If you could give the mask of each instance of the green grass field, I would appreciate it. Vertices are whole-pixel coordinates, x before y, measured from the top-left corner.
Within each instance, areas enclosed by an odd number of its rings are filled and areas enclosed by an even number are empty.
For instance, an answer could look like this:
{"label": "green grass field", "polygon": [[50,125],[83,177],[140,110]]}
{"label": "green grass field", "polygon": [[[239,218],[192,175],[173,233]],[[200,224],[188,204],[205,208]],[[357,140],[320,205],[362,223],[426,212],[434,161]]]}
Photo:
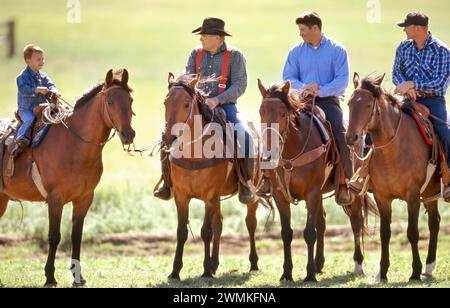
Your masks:
{"label": "green grass field", "polygon": [[[404,37],[402,30],[395,25],[411,10],[422,10],[430,16],[432,33],[446,43],[450,43],[449,20],[450,3],[445,0],[427,1],[381,1],[381,23],[371,24],[367,22],[367,1],[360,0],[342,1],[255,0],[243,1],[236,0],[209,2],[197,0],[187,1],[140,0],[118,1],[81,1],[81,24],[67,24],[66,1],[36,0],[0,1],[0,20],[15,18],[17,25],[17,55],[9,60],[4,57],[6,46],[0,44],[0,117],[10,117],[16,107],[16,92],[15,78],[24,66],[20,50],[27,43],[33,42],[46,49],[46,65],[44,69],[58,86],[65,99],[72,102],[85,89],[103,79],[108,69],[126,67],[130,72],[130,84],[135,90],[134,96],[136,117],[133,124],[137,132],[136,145],[146,145],[158,139],[164,122],[163,100],[167,90],[167,72],[181,73],[191,48],[199,44],[198,37],[190,34],[191,30],[199,26],[205,16],[219,16],[227,21],[227,28],[235,35],[227,41],[240,48],[246,56],[249,79],[248,89],[239,102],[239,109],[251,120],[257,122],[260,99],[256,79],[260,78],[266,83],[280,80],[282,69],[288,50],[300,40],[293,20],[301,12],[313,9],[319,12],[324,21],[324,33],[343,43],[349,51],[351,70],[363,74],[388,72],[386,88],[391,89],[390,74],[396,46]],[[159,162],[157,158],[128,156],[122,152],[120,142],[116,138],[104,151],[105,171],[85,227],[85,238],[89,241],[108,234],[125,233],[174,234],[176,229],[176,212],[172,202],[164,203],[153,198],[151,192],[159,176]],[[134,258],[116,259],[112,256],[104,259],[86,260],[86,267],[96,269],[98,264],[102,265],[99,273],[90,272],[91,286],[130,286],[163,285],[170,263],[168,258]],[[41,204],[24,204],[24,213],[18,204],[12,203],[6,214],[0,221],[0,237],[19,238],[34,238],[38,243],[45,241],[47,230],[47,209]],[[40,279],[22,277],[28,270],[31,277],[41,278],[42,256],[30,259],[25,253],[6,261],[0,256],[0,264],[8,270],[0,276],[6,284],[16,286],[40,286]],[[232,256],[224,256],[230,264],[222,274],[231,268],[238,268],[238,274],[230,274],[238,281],[233,285],[258,286],[277,283],[272,278],[271,258],[263,259],[264,267],[271,270],[258,275],[241,276],[248,263]],[[224,233],[245,233],[245,208],[233,199],[224,204]],[[328,224],[350,226],[344,214],[333,202],[327,202]],[[201,204],[194,201],[191,223],[194,233],[199,234],[203,212]],[[406,220],[404,204],[395,204],[394,225],[402,228]],[[300,206],[294,210],[293,227],[302,230],[305,222],[305,210]],[[447,262],[442,264],[438,286],[447,285],[450,272]],[[65,243],[69,240],[70,212],[65,211],[62,231]],[[111,272],[114,262],[124,263],[122,281]],[[448,224],[450,217],[449,205],[441,204],[442,225]],[[262,232],[267,211],[260,210],[258,232]],[[344,275],[347,270],[336,266],[325,275]],[[366,279],[347,280],[345,286],[365,285]],[[183,276],[198,276],[199,267],[192,267]],[[352,261],[335,252],[330,259]],[[401,286],[409,271],[394,279]],[[448,236],[444,241],[444,258],[448,259]],[[421,214],[421,230],[426,229],[426,216]],[[297,277],[305,267],[296,265]],[[164,267],[162,271],[152,273],[151,268]],[[10,247],[0,248],[1,254],[7,253]],[[397,257],[410,256],[407,249]],[[272,230],[278,232],[279,226],[277,220]],[[279,276],[278,265],[272,274]],[[129,269],[135,269],[139,274],[133,275]],[[304,257],[295,261],[303,265]],[[66,268],[64,261],[58,267]],[[377,224],[377,220],[372,219],[373,226]],[[349,85],[347,98],[352,89]]]}

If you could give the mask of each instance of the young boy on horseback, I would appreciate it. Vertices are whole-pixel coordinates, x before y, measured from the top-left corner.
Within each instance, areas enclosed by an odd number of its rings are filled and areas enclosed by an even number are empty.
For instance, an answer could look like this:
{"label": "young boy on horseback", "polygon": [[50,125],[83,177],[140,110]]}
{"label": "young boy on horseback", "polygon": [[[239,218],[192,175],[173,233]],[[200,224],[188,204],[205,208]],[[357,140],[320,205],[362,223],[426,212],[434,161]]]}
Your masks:
{"label": "young boy on horseback", "polygon": [[33,44],[28,44],[24,49],[24,59],[27,66],[18,76],[16,80],[18,89],[18,112],[23,124],[20,128],[16,138],[16,142],[20,148],[27,147],[30,143],[30,139],[27,133],[36,118],[33,113],[33,109],[40,104],[53,95],[59,96],[58,89],[48,76],[44,73],[41,70],[44,65],[44,50]]}

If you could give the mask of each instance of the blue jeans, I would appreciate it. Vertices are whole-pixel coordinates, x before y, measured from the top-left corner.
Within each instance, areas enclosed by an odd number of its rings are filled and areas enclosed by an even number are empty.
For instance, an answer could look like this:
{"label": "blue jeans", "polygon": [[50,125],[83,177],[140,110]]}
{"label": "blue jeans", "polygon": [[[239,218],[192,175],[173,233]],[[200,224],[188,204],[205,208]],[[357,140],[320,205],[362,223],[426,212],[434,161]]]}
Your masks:
{"label": "blue jeans", "polygon": [[[441,96],[439,97],[417,98],[417,102],[422,104],[429,108],[431,114],[445,121],[449,120],[448,119],[447,114],[445,97]],[[440,138],[449,168],[450,168],[450,134],[449,129],[447,125],[436,120],[430,117],[430,119],[435,129],[437,134]]]}
{"label": "blue jeans", "polygon": [[[237,109],[236,104],[231,103],[219,105],[225,112],[227,121],[235,125],[234,127],[235,131],[234,132],[235,138],[238,138],[238,144],[240,145],[238,149],[238,158],[254,158],[254,145],[253,141],[252,134],[248,126],[247,121]],[[245,147],[246,148],[242,149],[242,144],[245,143]],[[241,138],[245,138],[245,142],[242,142]]]}
{"label": "blue jeans", "polygon": [[20,140],[29,142],[30,141],[26,135],[27,130],[30,128],[33,123],[35,119],[35,117],[32,111],[33,110],[19,109],[19,115],[23,121],[23,125],[20,127],[17,135],[16,140]]}

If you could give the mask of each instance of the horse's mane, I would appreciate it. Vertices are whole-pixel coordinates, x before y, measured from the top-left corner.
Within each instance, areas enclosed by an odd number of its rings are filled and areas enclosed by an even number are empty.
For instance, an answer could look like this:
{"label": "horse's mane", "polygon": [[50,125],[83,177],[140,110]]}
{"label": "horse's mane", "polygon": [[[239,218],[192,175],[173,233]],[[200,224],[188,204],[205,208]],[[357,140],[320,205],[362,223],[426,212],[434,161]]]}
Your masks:
{"label": "horse's mane", "polygon": [[284,83],[274,83],[269,86],[267,93],[267,97],[272,98],[277,98],[281,100],[286,106],[289,110],[294,111],[296,111],[303,108],[303,104],[301,103],[297,92],[292,90],[288,96],[283,90]]}
{"label": "horse's mane", "polygon": [[[103,81],[89,88],[82,93],[77,99],[75,105],[74,110],[77,110],[89,103],[91,100],[93,98],[102,90],[105,84],[105,82]],[[129,85],[121,82],[120,80],[114,79],[112,83],[112,85],[116,85],[122,87],[122,88],[130,93],[134,91],[128,86]]]}
{"label": "horse's mane", "polygon": [[192,98],[196,97],[196,103],[198,104],[199,112],[207,122],[216,122],[221,124],[225,124],[225,115],[221,112],[213,111],[205,102],[209,94],[206,93],[198,87],[200,83],[201,84],[218,81],[215,77],[200,79],[193,90],[190,85],[192,81],[196,78],[196,74],[183,74],[176,79],[173,83],[169,85],[169,89],[175,86],[181,87],[189,93]]}
{"label": "horse's mane", "polygon": [[361,88],[369,91],[377,98],[384,95],[388,102],[390,102],[392,106],[397,107],[395,106],[400,107],[401,105],[400,101],[394,95],[382,88],[382,87],[375,84],[375,79],[373,76],[369,75],[362,80]]}

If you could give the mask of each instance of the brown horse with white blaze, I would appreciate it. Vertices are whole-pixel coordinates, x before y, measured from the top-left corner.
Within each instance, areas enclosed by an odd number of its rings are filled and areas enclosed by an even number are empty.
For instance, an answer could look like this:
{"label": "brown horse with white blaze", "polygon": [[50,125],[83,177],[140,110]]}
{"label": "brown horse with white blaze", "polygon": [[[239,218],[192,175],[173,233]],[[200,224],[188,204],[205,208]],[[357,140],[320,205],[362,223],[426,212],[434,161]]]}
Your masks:
{"label": "brown horse with white blaze", "polygon": [[[72,113],[66,119],[67,128],[62,124],[54,125],[50,128],[46,137],[39,147],[25,150],[17,159],[15,163],[15,174],[11,177],[4,176],[4,189],[0,194],[0,217],[4,214],[9,200],[13,199],[36,202],[44,202],[48,203],[49,225],[49,250],[47,262],[45,268],[46,286],[53,287],[57,285],[55,277],[55,260],[57,248],[61,239],[60,228],[63,206],[71,201],[73,205],[72,226],[72,268],[75,278],[74,286],[83,286],[86,282],[79,271],[80,254],[83,228],[85,217],[93,201],[94,191],[100,180],[103,172],[102,153],[112,129],[116,130],[120,137],[122,144],[127,145],[132,144],[135,136],[131,123],[133,114],[132,105],[131,89],[128,85],[129,76],[127,70],[115,73],[111,70],[107,73],[105,81],[92,88],[79,98]],[[32,161],[36,163],[41,175],[43,187],[47,193],[47,197],[43,196],[29,175]],[[0,170],[5,175],[8,158],[6,154]]]}
{"label": "brown horse with white blaze", "polygon": [[[381,243],[381,260],[378,281],[387,281],[387,274],[390,263],[389,245],[391,233],[392,200],[397,199],[406,201],[408,212],[408,226],[407,235],[411,246],[413,259],[411,280],[420,280],[422,272],[422,266],[418,246],[419,236],[418,223],[421,197],[426,199],[440,193],[440,177],[437,168],[426,189],[427,167],[431,154],[431,148],[424,140],[416,124],[412,118],[402,111],[400,102],[394,97],[383,90],[382,85],[385,75],[374,78],[370,77],[361,80],[356,72],[353,80],[355,89],[349,102],[350,116],[349,127],[347,133],[347,143],[351,146],[362,139],[365,133],[369,133],[372,139],[374,151],[369,164],[369,173],[370,177],[369,188],[373,193],[378,207],[381,221],[380,227]],[[428,214],[428,221],[430,236],[426,270],[425,275],[431,276],[436,264],[436,252],[440,221],[437,201],[429,201],[424,203]]]}
{"label": "brown horse with white blaze", "polygon": [[[334,190],[337,176],[336,167],[329,166],[329,150],[323,151],[324,146],[322,138],[318,129],[309,116],[299,110],[303,107],[298,100],[292,98],[290,91],[290,82],[275,84],[267,88],[258,80],[259,89],[263,98],[260,108],[261,123],[270,127],[274,124],[278,125],[277,129],[272,128],[267,130],[268,137],[262,136],[267,145],[267,150],[273,153],[272,145],[280,155],[280,159],[275,169],[265,171],[269,176],[273,186],[273,196],[280,215],[282,229],[281,233],[284,247],[284,270],[281,280],[293,281],[292,272],[293,267],[291,249],[291,244],[293,237],[293,231],[291,227],[291,202],[305,200],[307,211],[307,222],[304,232],[304,238],[308,247],[307,276],[304,281],[316,281],[316,274],[321,273],[325,263],[324,250],[324,237],[326,229],[326,215],[323,205],[323,195]],[[368,196],[356,198],[354,202],[346,208],[346,213],[350,218],[354,235],[355,245],[354,259],[355,263],[355,274],[363,275],[363,262],[364,258],[361,247],[361,243],[365,228],[365,216],[369,211],[373,212],[375,206]],[[281,141],[279,147],[271,144],[272,136],[275,132]],[[288,181],[286,177],[287,172],[291,173]],[[316,253],[314,250],[316,244]]]}

